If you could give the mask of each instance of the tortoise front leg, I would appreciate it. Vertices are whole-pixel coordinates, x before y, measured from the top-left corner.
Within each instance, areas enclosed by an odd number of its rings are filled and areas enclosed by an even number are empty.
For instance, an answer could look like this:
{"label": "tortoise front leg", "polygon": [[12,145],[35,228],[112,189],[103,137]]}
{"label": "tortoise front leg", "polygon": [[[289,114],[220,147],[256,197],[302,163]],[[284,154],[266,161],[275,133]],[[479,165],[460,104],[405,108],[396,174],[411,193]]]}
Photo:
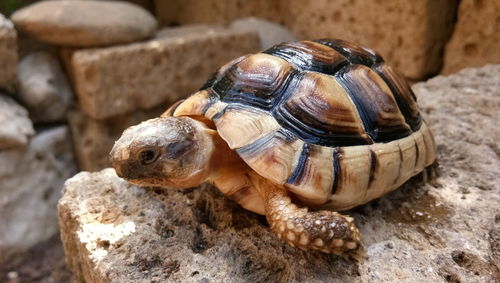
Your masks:
{"label": "tortoise front leg", "polygon": [[306,208],[300,208],[292,202],[285,189],[259,177],[258,185],[259,191],[264,198],[266,211],[266,217],[271,227],[278,237],[293,247],[297,247],[303,250],[318,250],[327,253],[331,253],[344,256],[358,260],[362,257],[363,253],[359,230],[355,226],[351,217],[345,216],[336,212],[323,210],[311,212]]}

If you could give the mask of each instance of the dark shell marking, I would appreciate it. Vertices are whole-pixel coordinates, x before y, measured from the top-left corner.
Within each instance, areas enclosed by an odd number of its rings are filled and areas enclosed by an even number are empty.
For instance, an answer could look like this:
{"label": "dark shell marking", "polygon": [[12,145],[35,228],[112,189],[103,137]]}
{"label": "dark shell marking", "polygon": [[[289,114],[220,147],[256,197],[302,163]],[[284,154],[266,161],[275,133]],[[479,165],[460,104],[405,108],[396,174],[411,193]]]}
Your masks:
{"label": "dark shell marking", "polygon": [[367,201],[395,188],[433,162],[435,158],[435,146],[430,132],[421,119],[413,92],[404,79],[384,63],[383,59],[373,51],[341,40],[325,40],[283,43],[257,54],[243,56],[232,61],[218,70],[204,86],[202,90],[168,112],[174,116],[201,115],[213,121],[219,133],[250,167],[263,177],[285,186],[299,199],[306,203],[330,206],[339,209],[345,209]]}

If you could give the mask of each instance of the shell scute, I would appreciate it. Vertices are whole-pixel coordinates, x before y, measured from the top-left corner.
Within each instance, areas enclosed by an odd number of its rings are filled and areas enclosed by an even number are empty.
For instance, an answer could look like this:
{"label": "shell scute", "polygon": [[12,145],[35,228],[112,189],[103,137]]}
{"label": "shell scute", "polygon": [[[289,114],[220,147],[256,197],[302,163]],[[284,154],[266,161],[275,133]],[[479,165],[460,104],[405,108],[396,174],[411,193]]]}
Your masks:
{"label": "shell scute", "polygon": [[371,67],[372,66],[384,62],[383,58],[375,52],[373,50],[359,46],[350,42],[338,39],[322,39],[314,41],[327,46],[335,50],[349,60],[350,64],[359,64]]}
{"label": "shell scute", "polygon": [[298,42],[282,43],[270,48],[270,49],[263,51],[263,53],[276,56],[285,60],[297,68],[304,71],[310,71],[319,72],[327,74],[333,74],[338,70],[349,63],[347,59],[340,53],[329,47],[319,43],[311,41],[300,41]]}
{"label": "shell scute", "polygon": [[295,168],[287,180],[286,186],[291,192],[295,193],[298,198],[305,202],[310,203],[322,204],[327,200],[331,193],[331,189],[334,179],[334,173],[331,169],[331,165],[333,161],[333,148],[320,146],[312,144],[305,143],[302,148]]}
{"label": "shell scute", "polygon": [[337,80],[344,88],[356,106],[360,114],[365,130],[374,142],[387,142],[407,136],[412,133],[411,128],[407,125],[403,116],[400,112],[392,93],[386,83],[371,69],[362,65],[354,65],[341,71],[335,76]]}
{"label": "shell scute", "polygon": [[290,132],[281,127],[276,131],[268,134],[245,146],[236,149],[236,151],[248,165],[262,176],[279,184],[285,184],[292,172],[300,157],[300,153],[303,146],[304,142],[297,138]]}
{"label": "shell scute", "polygon": [[242,103],[265,109],[270,109],[279,95],[283,91],[279,91],[289,78],[292,71],[292,66],[284,60],[265,54],[256,54],[247,57],[228,68],[220,79],[213,84],[213,90],[219,96],[222,101],[229,103]]}
{"label": "shell scute", "polygon": [[376,72],[381,76],[390,88],[400,110],[405,119],[406,123],[410,126],[413,131],[417,131],[420,127],[422,123],[422,120],[418,108],[415,95],[411,89],[406,81],[390,67],[384,64],[375,67],[374,70]]}
{"label": "shell scute", "polygon": [[337,81],[326,75],[318,73],[307,73],[301,81],[290,93],[289,97],[285,100],[272,111],[273,115],[279,123],[285,127],[290,129],[302,139],[307,142],[328,146],[335,146],[367,144],[372,142],[365,132],[359,116],[356,111],[355,107],[349,99],[345,91]]}

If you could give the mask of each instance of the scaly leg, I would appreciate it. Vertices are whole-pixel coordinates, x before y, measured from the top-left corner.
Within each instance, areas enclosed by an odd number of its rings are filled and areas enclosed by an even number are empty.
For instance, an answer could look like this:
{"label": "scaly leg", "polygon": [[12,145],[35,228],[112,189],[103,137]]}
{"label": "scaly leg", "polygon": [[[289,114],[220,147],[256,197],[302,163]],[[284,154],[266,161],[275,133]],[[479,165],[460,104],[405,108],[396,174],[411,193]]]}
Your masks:
{"label": "scaly leg", "polygon": [[265,202],[266,214],[267,219],[271,227],[278,237],[293,247],[297,247],[303,250],[318,250],[327,253],[332,253],[353,259],[360,260],[363,255],[363,249],[360,237],[360,233],[355,226],[351,217],[345,216],[336,212],[323,210],[310,212],[307,208],[300,208],[293,204],[285,188],[276,185],[260,177],[261,178],[253,178],[256,185]]}

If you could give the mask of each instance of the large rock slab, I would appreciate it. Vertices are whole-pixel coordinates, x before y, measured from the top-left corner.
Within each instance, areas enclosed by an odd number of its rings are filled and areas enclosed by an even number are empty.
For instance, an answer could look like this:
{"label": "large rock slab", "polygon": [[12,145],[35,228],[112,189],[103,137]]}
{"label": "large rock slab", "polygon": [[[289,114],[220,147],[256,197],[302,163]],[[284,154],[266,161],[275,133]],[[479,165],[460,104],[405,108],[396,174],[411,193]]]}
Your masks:
{"label": "large rock slab", "polygon": [[28,143],[29,139],[34,133],[33,125],[28,116],[28,111],[11,98],[5,95],[0,92],[0,150],[15,147],[24,147]]}
{"label": "large rock slab", "polygon": [[56,1],[40,1],[17,11],[10,17],[17,28],[43,41],[57,45],[81,47],[90,47],[132,42],[152,36],[156,30],[157,24],[155,19],[149,12],[138,6],[124,1],[94,1],[68,0]]}
{"label": "large rock slab", "polygon": [[197,29],[180,27],[171,32],[164,32],[158,37],[153,40],[121,46],[75,51],[70,60],[70,67],[76,90],[83,111],[95,119],[103,119],[141,109],[150,109],[161,104],[171,103],[190,94],[201,87],[210,74],[220,66],[232,59],[247,53],[256,52],[259,48],[259,40],[257,35],[252,32],[233,29]]}
{"label": "large rock slab", "polygon": [[159,190],[136,187],[117,177],[112,168],[95,173],[81,173],[66,182],[59,206],[59,218],[67,262],[77,281],[100,282],[340,282],[493,282],[499,278],[500,246],[500,186],[500,151],[498,145],[500,133],[494,122],[499,120],[500,90],[500,65],[478,69],[470,69],[449,77],[439,77],[414,86],[425,117],[433,132],[438,146],[441,174],[434,186],[422,183],[418,178],[414,178],[398,190],[348,212],[352,216],[363,234],[368,258],[359,263],[349,262],[335,256],[297,250],[282,243],[269,229],[264,218],[244,210],[210,186],[184,190]]}
{"label": "large rock slab", "polygon": [[17,54],[17,34],[13,24],[0,13],[0,79],[0,88],[11,88],[15,82],[16,76],[16,68],[18,55]]}
{"label": "large rock slab", "polygon": [[15,254],[23,252],[38,243],[46,240],[58,232],[56,205],[61,196],[61,189],[64,181],[76,173],[76,168],[73,162],[71,144],[67,142],[69,138],[68,128],[64,126],[43,130],[32,138],[27,149],[0,150],[0,263],[1,264]]}
{"label": "large rock slab", "polygon": [[72,139],[77,160],[78,166],[80,170],[91,171],[97,171],[111,166],[109,157],[109,153],[113,147],[114,143],[121,135],[124,130],[130,126],[137,124],[148,119],[160,116],[168,106],[165,105],[145,111],[136,111],[132,113],[120,115],[106,119],[100,120],[93,119],[79,110],[74,110],[69,113],[68,119],[71,130]]}
{"label": "large rock slab", "polygon": [[449,74],[467,67],[477,67],[492,63],[500,63],[500,35],[497,30],[500,30],[500,1],[488,1],[464,0],[459,2],[458,19],[452,36],[446,47],[442,73]]}
{"label": "large rock slab", "polygon": [[62,69],[57,57],[48,52],[38,51],[26,55],[20,62],[18,68],[18,87],[19,97],[23,103],[30,111],[30,115],[35,122],[46,122],[63,121],[73,98],[73,94],[66,75]]}
{"label": "large rock slab", "polygon": [[421,80],[438,73],[441,69],[443,48],[452,32],[458,0],[442,1],[427,0],[419,1],[404,1],[340,0],[336,1],[322,0],[313,1],[293,0],[279,0],[275,1],[261,0],[248,1],[220,0],[173,0],[167,1],[155,0],[156,14],[160,22],[184,24],[193,23],[211,23],[226,24],[237,18],[252,16],[263,18],[282,24],[300,39],[313,39],[329,37],[348,40],[371,48],[383,55],[387,62],[398,69],[408,78],[415,80]]}

